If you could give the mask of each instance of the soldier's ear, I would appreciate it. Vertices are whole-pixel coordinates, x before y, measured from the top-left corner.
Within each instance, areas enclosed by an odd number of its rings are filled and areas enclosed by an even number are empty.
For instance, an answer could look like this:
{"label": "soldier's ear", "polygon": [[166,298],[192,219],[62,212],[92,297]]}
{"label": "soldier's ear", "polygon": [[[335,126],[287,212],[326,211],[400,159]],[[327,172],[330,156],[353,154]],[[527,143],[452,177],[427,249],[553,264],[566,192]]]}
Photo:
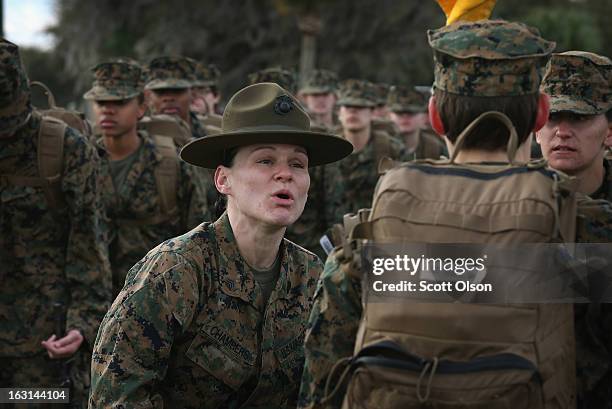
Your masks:
{"label": "soldier's ear", "polygon": [[229,168],[222,165],[218,165],[215,171],[214,178],[215,185],[217,190],[222,194],[227,195],[231,193],[231,189],[230,182],[228,176]]}
{"label": "soldier's ear", "polygon": [[538,104],[538,109],[535,123],[533,131],[536,132],[540,130],[548,121],[550,109],[550,105],[549,96],[544,93],[539,93]]}
{"label": "soldier's ear", "polygon": [[428,104],[429,120],[431,124],[432,129],[438,134],[442,136],[446,134],[443,123],[441,119],[440,115],[436,107],[435,101],[435,97],[431,96]]}

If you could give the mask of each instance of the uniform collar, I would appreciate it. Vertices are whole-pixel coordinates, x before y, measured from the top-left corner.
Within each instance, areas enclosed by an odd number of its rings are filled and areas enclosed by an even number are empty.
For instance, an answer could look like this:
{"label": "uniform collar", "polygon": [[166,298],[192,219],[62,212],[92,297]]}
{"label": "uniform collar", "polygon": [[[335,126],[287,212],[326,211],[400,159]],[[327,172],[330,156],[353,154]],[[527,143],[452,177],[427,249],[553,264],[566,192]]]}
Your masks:
{"label": "uniform collar", "polygon": [[[262,291],[255,281],[253,270],[239,253],[235,237],[226,211],[212,226],[219,250],[218,280],[222,291],[231,296],[239,298],[251,304],[262,312],[264,307]],[[299,271],[295,271],[296,267],[300,265],[287,248],[292,244],[283,238],[280,249],[281,253],[279,277],[268,302],[272,303],[278,299],[288,299],[292,297],[292,289],[301,285]]]}

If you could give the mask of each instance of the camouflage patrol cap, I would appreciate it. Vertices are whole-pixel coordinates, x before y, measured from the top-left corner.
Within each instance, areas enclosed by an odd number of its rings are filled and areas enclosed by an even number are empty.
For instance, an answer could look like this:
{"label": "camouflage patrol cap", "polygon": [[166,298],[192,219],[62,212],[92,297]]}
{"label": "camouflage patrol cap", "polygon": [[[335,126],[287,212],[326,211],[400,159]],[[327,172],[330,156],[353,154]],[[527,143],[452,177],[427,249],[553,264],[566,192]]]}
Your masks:
{"label": "camouflage patrol cap", "polygon": [[190,58],[179,56],[162,56],[154,59],[149,63],[148,70],[148,81],[144,88],[149,90],[164,89],[184,89],[191,88],[196,78],[195,69],[197,62]]}
{"label": "camouflage patrol cap", "polygon": [[316,69],[311,72],[303,87],[300,89],[300,93],[305,94],[314,94],[333,93],[336,91],[338,80],[337,74],[333,71],[322,69]]}
{"label": "camouflage patrol cap", "polygon": [[609,58],[592,53],[577,51],[569,51],[564,53],[554,54],[548,64],[542,84],[542,91],[550,96],[550,108],[551,112],[569,111],[577,114],[594,115],[605,113],[612,108],[612,62]]}
{"label": "camouflage patrol cap", "polygon": [[193,86],[198,87],[217,87],[220,74],[220,70],[213,64],[206,65],[197,61],[194,68],[195,79],[193,82]]}
{"label": "camouflage patrol cap", "polygon": [[130,99],[142,94],[144,87],[144,80],[145,78],[143,68],[135,60],[127,59],[118,59],[101,63],[93,67],[92,71],[95,78],[91,89],[84,94],[83,98],[88,100],[109,101]]}
{"label": "camouflage patrol cap", "polygon": [[24,125],[28,120],[32,110],[30,88],[28,78],[20,57],[18,46],[4,39],[0,39],[0,135],[12,135]]}
{"label": "camouflage patrol cap", "polygon": [[267,82],[271,83],[275,83],[279,85],[290,92],[290,93],[295,95],[297,91],[297,79],[294,72],[279,67],[273,67],[257,71],[248,75],[249,84],[263,83]]}
{"label": "camouflage patrol cap", "polygon": [[438,89],[449,93],[467,96],[482,96],[486,97],[527,95],[537,93],[541,82],[541,72],[555,46],[554,42],[547,41],[540,36],[537,30],[520,23],[497,20],[481,20],[473,22],[458,22],[436,30],[428,30],[428,41],[434,52],[434,86]]}
{"label": "camouflage patrol cap", "polygon": [[390,111],[395,112],[399,112],[422,113],[427,111],[427,99],[423,93],[417,91],[411,87],[401,86],[392,86],[389,92],[387,103]]}
{"label": "camouflage patrol cap", "polygon": [[342,82],[339,87],[337,105],[342,106],[370,107],[374,107],[376,103],[376,96],[373,84],[369,81],[354,79],[349,79]]}
{"label": "camouflage patrol cap", "polygon": [[387,100],[390,88],[390,85],[383,83],[373,83],[372,85],[375,98],[375,104],[378,106],[382,106],[387,104]]}

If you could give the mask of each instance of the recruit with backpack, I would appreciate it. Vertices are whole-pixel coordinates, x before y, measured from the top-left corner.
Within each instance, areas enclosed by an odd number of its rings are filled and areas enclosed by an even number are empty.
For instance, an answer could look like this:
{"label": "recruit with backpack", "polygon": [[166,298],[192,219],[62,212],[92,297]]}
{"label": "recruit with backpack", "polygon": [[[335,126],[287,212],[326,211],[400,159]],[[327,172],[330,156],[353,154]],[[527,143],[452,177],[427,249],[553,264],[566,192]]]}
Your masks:
{"label": "recruit with backpack", "polygon": [[[346,386],[343,408],[519,408],[575,408],[575,342],[572,304],[516,304],[420,303],[404,300],[391,303],[369,302],[365,300],[353,357],[339,361],[329,375],[326,395],[329,400]],[[417,242],[428,243],[481,243],[504,244],[560,242],[573,242],[575,236],[576,202],[572,180],[547,168],[544,161],[525,164],[513,163],[519,139],[510,120],[499,112],[487,112],[476,119],[459,137],[450,160],[423,160],[402,164],[389,170],[381,177],[374,195],[372,209],[345,219],[351,222],[349,240],[335,250],[345,272],[359,280],[362,276],[359,244],[363,239],[379,243]],[[510,130],[507,152],[510,164],[502,165],[456,164],[455,159],[467,135],[485,118],[496,118]]]}
{"label": "recruit with backpack", "polygon": [[179,118],[167,115],[161,114],[142,118],[138,124],[139,129],[147,131],[153,139],[162,159],[154,171],[155,180],[160,200],[160,212],[150,217],[142,219],[122,219],[118,221],[123,225],[130,226],[141,226],[158,224],[170,219],[178,213],[177,197],[180,169],[180,162],[177,151],[177,147],[181,147],[189,141],[191,134],[187,125]]}
{"label": "recruit with backpack", "polygon": [[39,187],[43,189],[47,204],[50,209],[59,209],[62,203],[61,184],[64,144],[64,137],[67,125],[77,130],[86,138],[91,138],[91,128],[82,113],[62,108],[56,105],[54,96],[46,85],[37,81],[33,81],[29,84],[34,87],[38,86],[43,89],[48,100],[48,108],[34,110],[32,114],[40,118],[40,126],[37,141],[37,160],[38,176],[12,175],[1,175],[2,179],[8,183],[17,186]]}

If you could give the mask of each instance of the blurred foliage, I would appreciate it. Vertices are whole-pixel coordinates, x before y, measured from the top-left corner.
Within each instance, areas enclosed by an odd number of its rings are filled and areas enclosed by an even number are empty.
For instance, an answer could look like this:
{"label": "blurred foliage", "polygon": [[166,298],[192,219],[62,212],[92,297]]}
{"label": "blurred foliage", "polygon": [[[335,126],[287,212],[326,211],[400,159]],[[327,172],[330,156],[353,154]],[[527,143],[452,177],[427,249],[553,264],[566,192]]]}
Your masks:
{"label": "blurred foliage", "polygon": [[[159,55],[170,54],[186,55],[219,66],[222,72],[221,89],[226,98],[247,83],[247,74],[270,65],[298,69],[302,36],[296,24],[300,15],[315,15],[323,22],[318,42],[317,66],[337,71],[341,78],[357,77],[389,83],[428,84],[433,80],[431,52],[427,44],[426,29],[441,27],[445,20],[443,12],[433,0],[408,1],[390,0],[344,0],[326,1],[304,0],[231,0],[222,2],[210,0],[175,0],[171,1],[139,0],[124,1],[116,0],[99,1],[57,0],[58,25],[50,30],[57,39],[55,49],[45,56],[33,53],[23,58],[38,67],[29,67],[34,79],[46,78],[62,104],[71,99],[77,101],[91,83],[90,67],[107,58],[119,56],[133,57],[144,63]],[[579,49],[612,55],[612,27],[609,23],[610,0],[538,0],[536,7],[528,0],[499,0],[492,16],[525,22],[538,27],[546,38],[558,41],[558,50]]]}

